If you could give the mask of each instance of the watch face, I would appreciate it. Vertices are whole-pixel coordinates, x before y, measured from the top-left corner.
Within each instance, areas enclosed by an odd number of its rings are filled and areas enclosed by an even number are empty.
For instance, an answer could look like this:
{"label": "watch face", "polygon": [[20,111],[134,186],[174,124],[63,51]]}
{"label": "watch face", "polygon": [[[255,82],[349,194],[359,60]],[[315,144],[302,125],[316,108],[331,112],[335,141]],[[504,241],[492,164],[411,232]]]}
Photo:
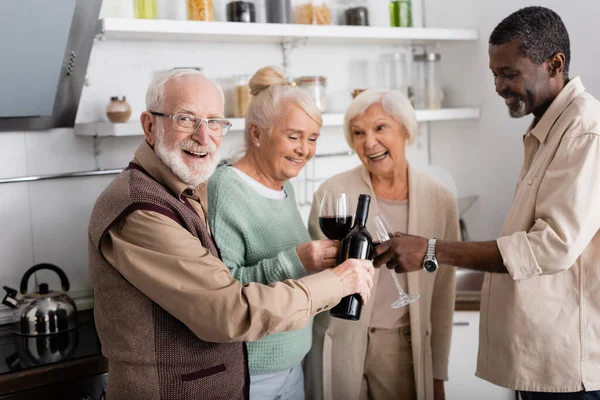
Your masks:
{"label": "watch face", "polygon": [[424,263],[424,267],[426,271],[431,272],[435,272],[437,269],[437,264],[435,261],[431,260],[426,260]]}

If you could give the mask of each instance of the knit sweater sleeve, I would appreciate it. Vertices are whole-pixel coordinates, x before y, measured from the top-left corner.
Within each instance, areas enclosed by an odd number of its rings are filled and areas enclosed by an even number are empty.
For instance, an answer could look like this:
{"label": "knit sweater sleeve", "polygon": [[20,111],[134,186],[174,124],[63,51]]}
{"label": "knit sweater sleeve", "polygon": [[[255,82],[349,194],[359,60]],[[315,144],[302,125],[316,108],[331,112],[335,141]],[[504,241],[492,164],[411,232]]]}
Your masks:
{"label": "knit sweater sleeve", "polygon": [[265,284],[283,281],[289,279],[298,279],[308,275],[297,254],[295,246],[280,251],[274,257],[263,259],[256,263],[251,264],[247,262],[248,247],[247,243],[251,240],[262,240],[257,235],[257,231],[253,228],[252,223],[261,223],[254,220],[255,216],[248,205],[247,196],[237,182],[233,182],[231,178],[219,179],[209,181],[208,194],[209,206],[208,213],[210,226],[216,243],[219,248],[223,262],[229,269],[233,277],[243,284],[254,282]]}

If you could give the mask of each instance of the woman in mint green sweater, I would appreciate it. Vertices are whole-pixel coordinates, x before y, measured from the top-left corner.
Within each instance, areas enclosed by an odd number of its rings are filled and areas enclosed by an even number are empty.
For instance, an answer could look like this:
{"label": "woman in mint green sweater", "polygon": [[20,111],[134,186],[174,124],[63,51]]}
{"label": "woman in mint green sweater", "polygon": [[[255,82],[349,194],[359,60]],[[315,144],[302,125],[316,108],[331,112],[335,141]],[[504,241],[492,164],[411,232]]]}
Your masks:
{"label": "woman in mint green sweater", "polygon": [[[223,260],[235,278],[245,284],[249,282],[270,283],[298,278],[335,266],[339,242],[326,240],[312,241],[298,211],[292,185],[287,181],[296,176],[313,156],[322,123],[320,112],[307,92],[288,85],[284,75],[275,66],[259,69],[249,82],[253,97],[248,109],[245,125],[245,154],[235,165],[218,168],[208,184],[209,224]],[[248,344],[249,364],[251,379],[250,400],[304,400],[304,381],[301,362],[310,349],[312,341],[312,321],[304,328],[296,332],[278,333]]]}

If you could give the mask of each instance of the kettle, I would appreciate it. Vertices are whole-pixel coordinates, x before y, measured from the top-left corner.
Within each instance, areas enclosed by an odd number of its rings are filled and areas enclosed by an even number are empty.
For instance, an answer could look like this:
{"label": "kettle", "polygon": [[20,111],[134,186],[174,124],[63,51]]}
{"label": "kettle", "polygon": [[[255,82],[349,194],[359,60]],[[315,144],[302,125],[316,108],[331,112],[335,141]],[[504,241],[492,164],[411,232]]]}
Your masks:
{"label": "kettle", "polygon": [[[74,302],[66,293],[70,286],[66,274],[57,266],[50,264],[43,263],[35,265],[27,270],[22,278],[20,285],[21,299],[17,299],[17,290],[5,286],[3,287],[7,293],[2,302],[15,310],[17,326],[15,333],[20,335],[31,336],[54,334],[70,331],[77,327],[77,310]],[[55,271],[60,278],[63,291],[50,291],[47,283],[40,283],[36,293],[27,294],[28,282],[31,275],[36,272],[45,269]]]}

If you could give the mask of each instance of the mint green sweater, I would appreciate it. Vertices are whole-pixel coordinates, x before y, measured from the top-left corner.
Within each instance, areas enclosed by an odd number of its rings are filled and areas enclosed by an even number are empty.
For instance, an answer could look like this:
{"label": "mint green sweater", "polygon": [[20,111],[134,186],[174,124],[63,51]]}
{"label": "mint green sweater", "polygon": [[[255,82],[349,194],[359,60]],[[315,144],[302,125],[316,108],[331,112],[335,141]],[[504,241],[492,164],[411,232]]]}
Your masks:
{"label": "mint green sweater", "polygon": [[[223,262],[230,269],[232,276],[242,283],[257,282],[264,284],[291,279],[297,279],[307,275],[294,247],[311,240],[297,208],[294,192],[291,184],[287,181],[284,186],[287,197],[281,200],[270,199],[262,196],[241,179],[228,165],[217,169],[208,183],[208,211],[209,225],[222,257]],[[248,343],[249,366],[251,375],[259,375],[280,372],[298,365],[309,351],[312,343],[312,320],[306,327],[298,331],[273,334],[255,342]]]}

